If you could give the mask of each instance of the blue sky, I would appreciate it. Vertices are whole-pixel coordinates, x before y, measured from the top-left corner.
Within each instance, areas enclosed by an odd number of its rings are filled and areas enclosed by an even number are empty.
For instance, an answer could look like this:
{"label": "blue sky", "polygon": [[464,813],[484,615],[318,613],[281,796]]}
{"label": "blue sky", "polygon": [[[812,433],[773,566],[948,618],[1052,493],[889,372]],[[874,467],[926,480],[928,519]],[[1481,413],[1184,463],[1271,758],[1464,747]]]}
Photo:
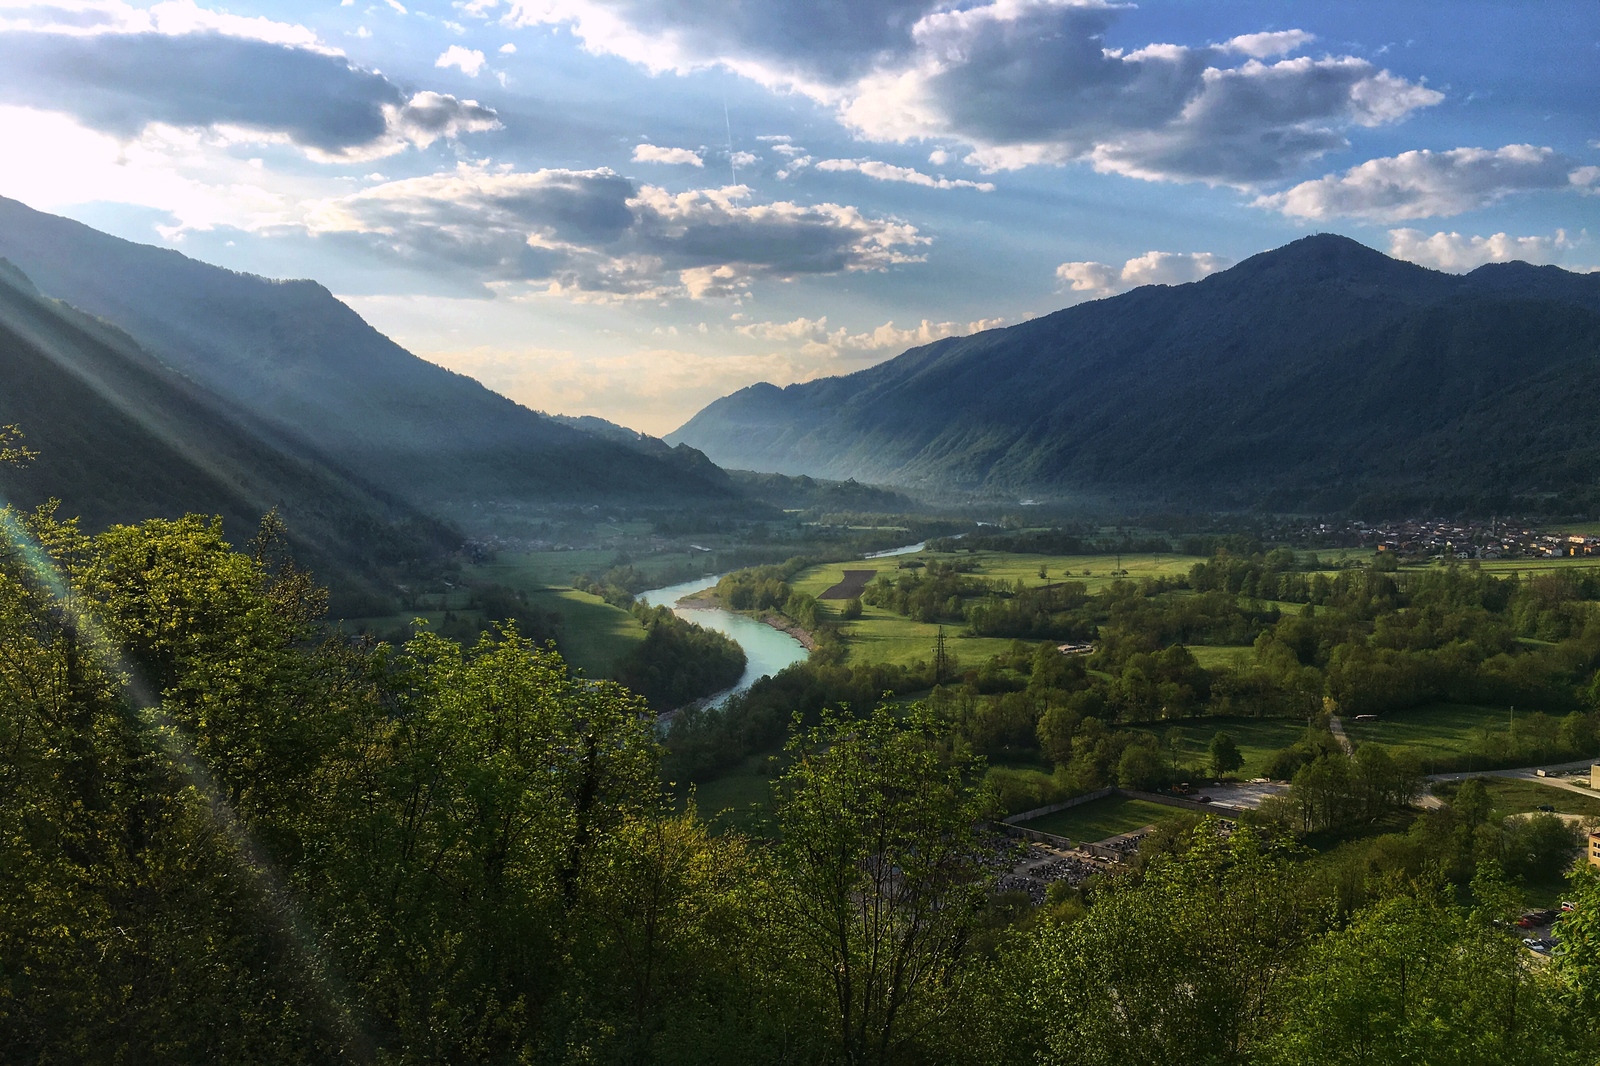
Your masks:
{"label": "blue sky", "polygon": [[318,279],[410,349],[542,410],[594,414],[662,434],[710,400],[759,379],[784,383],[864,368],[925,340],[1010,323],[1141,284],[1184,282],[1310,232],[1335,231],[1428,266],[1457,271],[1512,257],[1588,270],[1600,262],[1600,4],[1582,2],[1101,3],[1054,0],[398,0],[207,5],[190,0],[0,0],[0,194],[239,270]]}

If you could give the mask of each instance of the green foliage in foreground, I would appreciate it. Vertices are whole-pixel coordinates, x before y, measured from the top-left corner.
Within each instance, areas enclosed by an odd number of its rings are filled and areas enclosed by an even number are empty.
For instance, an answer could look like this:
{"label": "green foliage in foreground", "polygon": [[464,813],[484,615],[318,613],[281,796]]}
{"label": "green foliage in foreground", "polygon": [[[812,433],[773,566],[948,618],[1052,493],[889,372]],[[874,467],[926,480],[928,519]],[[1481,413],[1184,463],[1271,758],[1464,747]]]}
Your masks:
{"label": "green foliage in foreground", "polygon": [[[1592,1064],[1600,1052],[1591,1018],[1600,989],[1600,882],[1575,876],[1556,965],[1538,966],[1503,925],[1517,894],[1474,849],[1484,823],[1469,794],[1395,862],[1318,865],[1274,831],[1207,821],[1166,834],[1136,869],[1029,910],[994,890],[1004,852],[977,830],[984,809],[971,762],[945,722],[925,708],[832,716],[791,735],[770,844],[710,833],[693,814],[675,814],[659,780],[660,753],[644,702],[618,685],[571,679],[560,657],[507,629],[470,647],[424,632],[402,646],[315,639],[322,594],[263,537],[250,555],[232,552],[209,520],[155,521],[86,538],[69,524],[1,511],[9,548],[0,558],[0,1062],[985,1064],[995,1062],[1166,1064],[1402,1062]],[[1452,854],[1476,869],[1467,907],[1439,887]]]}

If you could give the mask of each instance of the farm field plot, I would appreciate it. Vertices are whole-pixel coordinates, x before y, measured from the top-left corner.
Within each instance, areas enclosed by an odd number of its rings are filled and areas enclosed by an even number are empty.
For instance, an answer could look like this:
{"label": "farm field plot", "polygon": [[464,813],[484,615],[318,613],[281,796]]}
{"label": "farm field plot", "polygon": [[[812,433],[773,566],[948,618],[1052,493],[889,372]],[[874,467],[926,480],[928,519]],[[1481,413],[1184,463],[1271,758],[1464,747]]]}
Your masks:
{"label": "farm field plot", "polygon": [[1479,562],[1480,569],[1502,577],[1514,572],[1532,573],[1571,568],[1588,569],[1600,569],[1600,557],[1590,556],[1581,557],[1551,558],[1483,560]]}
{"label": "farm field plot", "polygon": [[1131,727],[1152,733],[1165,745],[1169,734],[1176,728],[1179,738],[1178,748],[1192,765],[1205,766],[1210,742],[1218,732],[1225,732],[1232,736],[1245,762],[1235,776],[1248,779],[1264,775],[1267,765],[1278,751],[1295,743],[1304,735],[1305,722],[1297,718],[1265,718],[1204,717],[1165,723],[1145,724]]}
{"label": "farm field plot", "polygon": [[819,595],[818,600],[846,600],[860,595],[869,583],[876,578],[878,572],[875,568],[868,570],[844,570],[842,579]]}
{"label": "farm field plot", "polygon": [[1186,809],[1156,803],[1146,800],[1111,796],[1025,822],[1027,828],[1068,838],[1076,843],[1095,842],[1188,814]]}
{"label": "farm field plot", "polygon": [[[944,553],[926,552],[907,557],[927,562],[932,560],[956,561],[974,564],[972,576],[1011,583],[1021,579],[1027,587],[1034,587],[1070,580],[1084,583],[1090,593],[1095,592],[1119,579],[1115,572],[1119,558],[1115,555],[1052,556],[985,551]],[[1161,553],[1157,554],[1124,554],[1120,558],[1121,567],[1126,573],[1121,579],[1136,581],[1142,578],[1186,576],[1194,565],[1205,560],[1199,557]],[[1042,565],[1048,575],[1042,580],[1037,572]]]}
{"label": "farm field plot", "polygon": [[1354,743],[1377,743],[1392,747],[1410,747],[1422,757],[1425,769],[1431,772],[1430,760],[1455,759],[1470,753],[1488,730],[1505,730],[1509,723],[1509,709],[1438,703],[1415,708],[1387,713],[1374,721],[1358,722],[1349,717],[1342,719],[1347,734]]}

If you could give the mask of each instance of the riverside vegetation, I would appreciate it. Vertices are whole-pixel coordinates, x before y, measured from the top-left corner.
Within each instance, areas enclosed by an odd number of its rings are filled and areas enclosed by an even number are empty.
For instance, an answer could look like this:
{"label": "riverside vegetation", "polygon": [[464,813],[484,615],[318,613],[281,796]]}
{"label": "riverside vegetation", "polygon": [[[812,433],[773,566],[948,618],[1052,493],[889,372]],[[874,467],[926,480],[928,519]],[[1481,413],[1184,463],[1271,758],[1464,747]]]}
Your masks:
{"label": "riverside vegetation", "polygon": [[[1315,556],[1236,542],[1181,572],[1137,580],[1114,580],[1093,591],[1071,578],[1034,586],[983,579],[958,552],[881,574],[862,595],[864,603],[975,636],[1013,639],[1009,651],[977,663],[933,663],[889,664],[857,662],[849,656],[848,624],[787,584],[806,561],[730,574],[718,588],[729,605],[774,609],[817,622],[823,652],[713,710],[680,717],[667,743],[678,779],[705,780],[781,743],[791,713],[816,717],[824,708],[871,706],[884,692],[923,693],[970,750],[1001,766],[989,772],[1012,811],[1112,784],[1152,789],[1199,773],[1194,745],[1221,731],[1277,738],[1270,750],[1249,749],[1251,772],[1287,780],[1328,745],[1296,739],[1299,727],[1327,716],[1375,714],[1397,726],[1443,702],[1473,708],[1452,751],[1415,752],[1427,772],[1474,770],[1584,757],[1600,751],[1595,711],[1600,705],[1600,570],[1589,565],[1500,577],[1470,564],[1399,569],[1390,557],[1329,573]],[[1234,660],[1203,667],[1192,649],[1209,645],[1238,647]],[[1062,656],[1055,643],[1092,641],[1092,655]]]}
{"label": "riverside vegetation", "polygon": [[992,892],[998,844],[978,832],[988,804],[973,757],[933,708],[823,716],[789,735],[772,842],[709,832],[693,813],[674,813],[657,772],[660,753],[642,703],[617,684],[574,682],[557,656],[506,629],[468,646],[425,632],[401,646],[317,635],[323,594],[282,555],[270,523],[247,553],[232,552],[208,519],[156,520],[87,537],[49,513],[2,513],[11,551],[0,561],[0,752],[0,1048],[6,1061],[122,1062],[131,1048],[170,1062],[1086,1062],[1090,1063],[1593,1062],[1600,961],[1600,879],[1575,875],[1556,963],[1537,967],[1500,923],[1520,905],[1500,862],[1469,845],[1482,808],[1465,790],[1418,835],[1415,864],[1322,865],[1271,825],[1226,833],[1211,819],[1172,832],[1127,875],[1052,896],[1037,912]]}

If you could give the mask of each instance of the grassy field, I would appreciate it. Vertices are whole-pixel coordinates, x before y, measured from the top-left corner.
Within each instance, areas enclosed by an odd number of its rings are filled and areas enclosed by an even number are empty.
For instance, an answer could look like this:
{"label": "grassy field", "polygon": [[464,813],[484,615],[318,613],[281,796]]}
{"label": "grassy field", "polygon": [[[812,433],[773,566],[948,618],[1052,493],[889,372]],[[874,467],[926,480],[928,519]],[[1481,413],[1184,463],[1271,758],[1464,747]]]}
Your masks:
{"label": "grassy field", "polygon": [[1025,822],[1027,828],[1065,837],[1077,843],[1095,842],[1188,814],[1185,809],[1151,802],[1146,800],[1110,796]]}
{"label": "grassy field", "polygon": [[[1483,781],[1492,803],[1492,818],[1500,818],[1510,815],[1534,812],[1545,805],[1554,807],[1556,813],[1585,816],[1600,819],[1600,796],[1587,796],[1565,789],[1529,780],[1492,777],[1484,777]],[[1434,792],[1442,798],[1452,797],[1459,786],[1458,781],[1434,786]]]}
{"label": "grassy field", "polygon": [[1226,732],[1232,736],[1245,760],[1244,765],[1236,775],[1247,779],[1264,775],[1266,766],[1278,751],[1295,743],[1304,734],[1305,722],[1299,719],[1273,719],[1206,717],[1179,722],[1131,727],[1155,734],[1164,745],[1168,732],[1173,728],[1180,729],[1182,737],[1180,748],[1194,764],[1204,767],[1210,742],[1218,732]]}
{"label": "grassy field", "polygon": [[1458,759],[1472,751],[1487,730],[1505,730],[1509,721],[1508,709],[1439,703],[1389,713],[1372,722],[1357,722],[1347,717],[1343,721],[1347,735],[1356,743],[1377,743],[1392,747],[1410,747],[1424,759],[1424,768],[1433,773],[1429,764],[1433,760]]}
{"label": "grassy field", "polygon": [[[546,587],[568,587],[574,576],[583,573],[600,574],[611,568],[618,552],[610,549],[585,550],[503,553],[492,562],[471,568],[472,574],[484,580],[497,582],[518,590]],[[675,554],[670,556],[660,555],[638,559],[631,565],[648,575],[655,576],[691,561],[685,556]],[[706,556],[697,553],[691,563],[695,568],[707,566]]]}
{"label": "grassy field", "polygon": [[563,619],[558,643],[565,659],[591,677],[608,677],[615,664],[645,638],[644,630],[632,615],[594,596],[569,588],[545,588],[528,591],[530,602],[541,608],[559,613]]}
{"label": "grassy field", "polygon": [[1220,667],[1233,666],[1238,659],[1248,663],[1253,660],[1253,646],[1223,646],[1189,645],[1189,650],[1201,667],[1208,669]]}
{"label": "grassy field", "polygon": [[[970,576],[1011,583],[1019,579],[1033,587],[1065,580],[1084,581],[1092,592],[1115,580],[1116,556],[1043,556],[993,552],[957,553],[922,552],[907,556],[826,564],[806,569],[789,582],[794,589],[817,596],[841,581],[846,570],[876,569],[889,575],[898,571],[901,561],[957,560],[975,565]],[[917,622],[888,610],[866,606],[861,619],[843,624],[849,643],[848,659],[855,663],[890,663],[908,665],[917,661],[930,662],[939,625]],[[1009,638],[986,638],[963,636],[960,624],[944,626],[949,649],[963,666],[974,667],[993,656],[1007,651],[1012,642]],[[1125,555],[1120,560],[1129,580],[1150,576],[1186,574],[1197,558],[1167,554]],[[843,602],[821,601],[822,616],[838,619]],[[1048,576],[1042,580],[1037,572],[1042,564]]]}
{"label": "grassy field", "polygon": [[759,838],[773,835],[771,820],[771,781],[768,775],[768,754],[751,755],[729,773],[697,785],[694,792],[697,814],[716,832],[732,828]]}

